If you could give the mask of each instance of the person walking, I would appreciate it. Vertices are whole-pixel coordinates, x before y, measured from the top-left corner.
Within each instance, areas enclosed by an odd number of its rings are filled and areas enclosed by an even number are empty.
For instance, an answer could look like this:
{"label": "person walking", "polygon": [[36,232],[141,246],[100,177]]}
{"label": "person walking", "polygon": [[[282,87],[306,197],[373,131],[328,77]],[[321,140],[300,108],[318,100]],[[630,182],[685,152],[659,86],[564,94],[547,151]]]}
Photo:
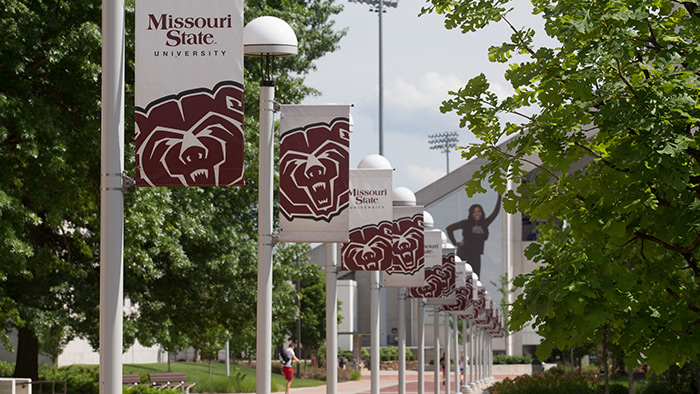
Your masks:
{"label": "person walking", "polygon": [[445,366],[446,368],[445,362],[445,358],[444,353],[443,353],[440,359],[440,367],[442,374],[442,385],[445,385],[445,371],[446,373]]}
{"label": "person walking", "polygon": [[286,389],[285,394],[290,394],[290,389],[291,385],[294,375],[293,365],[293,361],[300,362],[300,361],[296,356],[294,351],[295,345],[293,341],[285,351],[284,349],[284,354],[286,361],[282,368],[283,375],[287,381]]}

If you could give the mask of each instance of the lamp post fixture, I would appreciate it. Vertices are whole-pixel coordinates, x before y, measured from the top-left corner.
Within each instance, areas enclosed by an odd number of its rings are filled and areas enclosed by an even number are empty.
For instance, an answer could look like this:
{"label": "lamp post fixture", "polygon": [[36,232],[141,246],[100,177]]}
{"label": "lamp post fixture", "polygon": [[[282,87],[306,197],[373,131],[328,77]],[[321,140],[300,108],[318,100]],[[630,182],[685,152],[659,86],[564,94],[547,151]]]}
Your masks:
{"label": "lamp post fixture", "polygon": [[429,135],[429,142],[431,150],[437,149],[446,154],[446,171],[449,175],[449,154],[452,149],[456,148],[458,140],[458,132],[443,132]]}
{"label": "lamp post fixture", "polygon": [[122,392],[123,310],[123,254],[124,202],[123,189],[126,185],[122,174],[124,170],[124,107],[125,19],[124,2],[116,0],[102,0],[102,72],[101,145],[100,210],[100,282],[99,339],[100,343],[99,394],[117,394]]}
{"label": "lamp post fixture", "polygon": [[243,31],[243,39],[244,55],[260,57],[263,75],[260,84],[259,156],[258,243],[258,273],[257,293],[256,394],[269,394],[271,389],[272,321],[272,251],[275,241],[273,237],[273,144],[274,81],[272,76],[274,57],[293,56],[297,54],[297,41],[296,36],[290,26],[279,18],[268,16],[264,16],[255,19],[247,24]]}
{"label": "lamp post fixture", "polygon": [[[379,386],[380,382],[379,376],[380,372],[380,324],[381,310],[379,301],[380,293],[380,271],[370,271],[370,348],[371,394],[379,394],[380,390]],[[357,169],[393,169],[390,163],[384,156],[372,154],[362,159],[358,165]]]}
{"label": "lamp post fixture", "polygon": [[[406,287],[400,287],[398,297],[398,334],[399,338],[398,345],[399,379],[399,394],[406,394],[406,378],[405,374],[406,370],[405,349],[406,335],[406,320],[405,315],[406,291]],[[393,206],[416,206],[416,197],[408,188],[402,187],[397,187],[392,190],[392,198]]]}
{"label": "lamp post fixture", "polygon": [[383,54],[382,31],[382,15],[385,11],[384,6],[396,8],[398,4],[398,0],[348,0],[352,3],[361,3],[370,5],[370,12],[378,12],[378,34],[379,74],[379,126],[378,130],[379,136],[379,148],[378,155],[384,155],[383,146]]}

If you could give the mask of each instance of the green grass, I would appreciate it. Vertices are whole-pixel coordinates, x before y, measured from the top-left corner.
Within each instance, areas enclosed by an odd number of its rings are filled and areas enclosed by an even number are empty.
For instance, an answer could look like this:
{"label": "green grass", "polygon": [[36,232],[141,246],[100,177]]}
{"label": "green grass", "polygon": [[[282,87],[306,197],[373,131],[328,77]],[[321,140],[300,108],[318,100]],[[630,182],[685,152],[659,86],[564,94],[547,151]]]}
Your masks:
{"label": "green grass", "polygon": [[[211,379],[209,375],[209,364],[205,362],[172,362],[171,367],[171,372],[178,372],[187,374],[188,381],[199,383],[191,389],[195,392],[255,392],[255,369],[240,365],[231,366],[231,377],[225,377],[225,365],[221,363],[212,363]],[[167,372],[167,363],[157,363],[153,364],[123,364],[123,374],[139,374],[144,382],[148,379],[148,373]],[[284,391],[287,382],[281,374],[272,373],[271,386],[273,392]],[[326,384],[322,381],[313,379],[296,379],[292,381],[292,388],[301,387],[311,387]]]}

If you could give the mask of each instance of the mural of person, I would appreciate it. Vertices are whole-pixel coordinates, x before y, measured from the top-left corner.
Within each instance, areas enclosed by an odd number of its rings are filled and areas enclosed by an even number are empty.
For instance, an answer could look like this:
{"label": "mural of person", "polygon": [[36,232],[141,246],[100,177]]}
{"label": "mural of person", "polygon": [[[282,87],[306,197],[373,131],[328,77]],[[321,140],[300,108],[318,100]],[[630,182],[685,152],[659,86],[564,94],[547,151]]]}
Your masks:
{"label": "mural of person", "polygon": [[[473,204],[469,209],[468,218],[451,224],[446,229],[447,235],[452,244],[457,246],[457,255],[472,266],[473,270],[477,275],[481,276],[481,256],[484,251],[484,245],[489,235],[488,227],[497,216],[500,210],[501,200],[501,195],[498,195],[496,205],[492,213],[486,218],[483,208],[480,204]],[[462,240],[457,243],[454,232],[458,230],[462,230]]]}

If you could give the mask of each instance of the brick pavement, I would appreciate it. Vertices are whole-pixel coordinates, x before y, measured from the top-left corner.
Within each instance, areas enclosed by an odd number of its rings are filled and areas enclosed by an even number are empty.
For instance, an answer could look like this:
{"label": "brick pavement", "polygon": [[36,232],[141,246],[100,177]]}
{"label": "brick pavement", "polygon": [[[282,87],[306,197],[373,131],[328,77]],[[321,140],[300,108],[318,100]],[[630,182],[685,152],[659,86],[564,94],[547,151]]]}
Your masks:
{"label": "brick pavement", "polygon": [[[357,381],[341,382],[337,384],[337,394],[371,394],[371,380],[369,372],[364,372],[361,380]],[[380,390],[381,394],[393,394],[399,392],[398,375],[398,371],[381,371],[380,376]],[[406,394],[418,393],[418,376],[416,371],[406,371]],[[314,387],[300,388],[291,389],[291,394],[326,394],[326,385]],[[434,376],[433,372],[426,372],[424,375],[424,394],[432,394],[434,389]],[[516,377],[514,376],[507,376],[493,376],[497,380],[501,380],[507,377]],[[444,394],[444,386],[440,386],[441,392]],[[451,390],[454,391],[454,386]]]}

